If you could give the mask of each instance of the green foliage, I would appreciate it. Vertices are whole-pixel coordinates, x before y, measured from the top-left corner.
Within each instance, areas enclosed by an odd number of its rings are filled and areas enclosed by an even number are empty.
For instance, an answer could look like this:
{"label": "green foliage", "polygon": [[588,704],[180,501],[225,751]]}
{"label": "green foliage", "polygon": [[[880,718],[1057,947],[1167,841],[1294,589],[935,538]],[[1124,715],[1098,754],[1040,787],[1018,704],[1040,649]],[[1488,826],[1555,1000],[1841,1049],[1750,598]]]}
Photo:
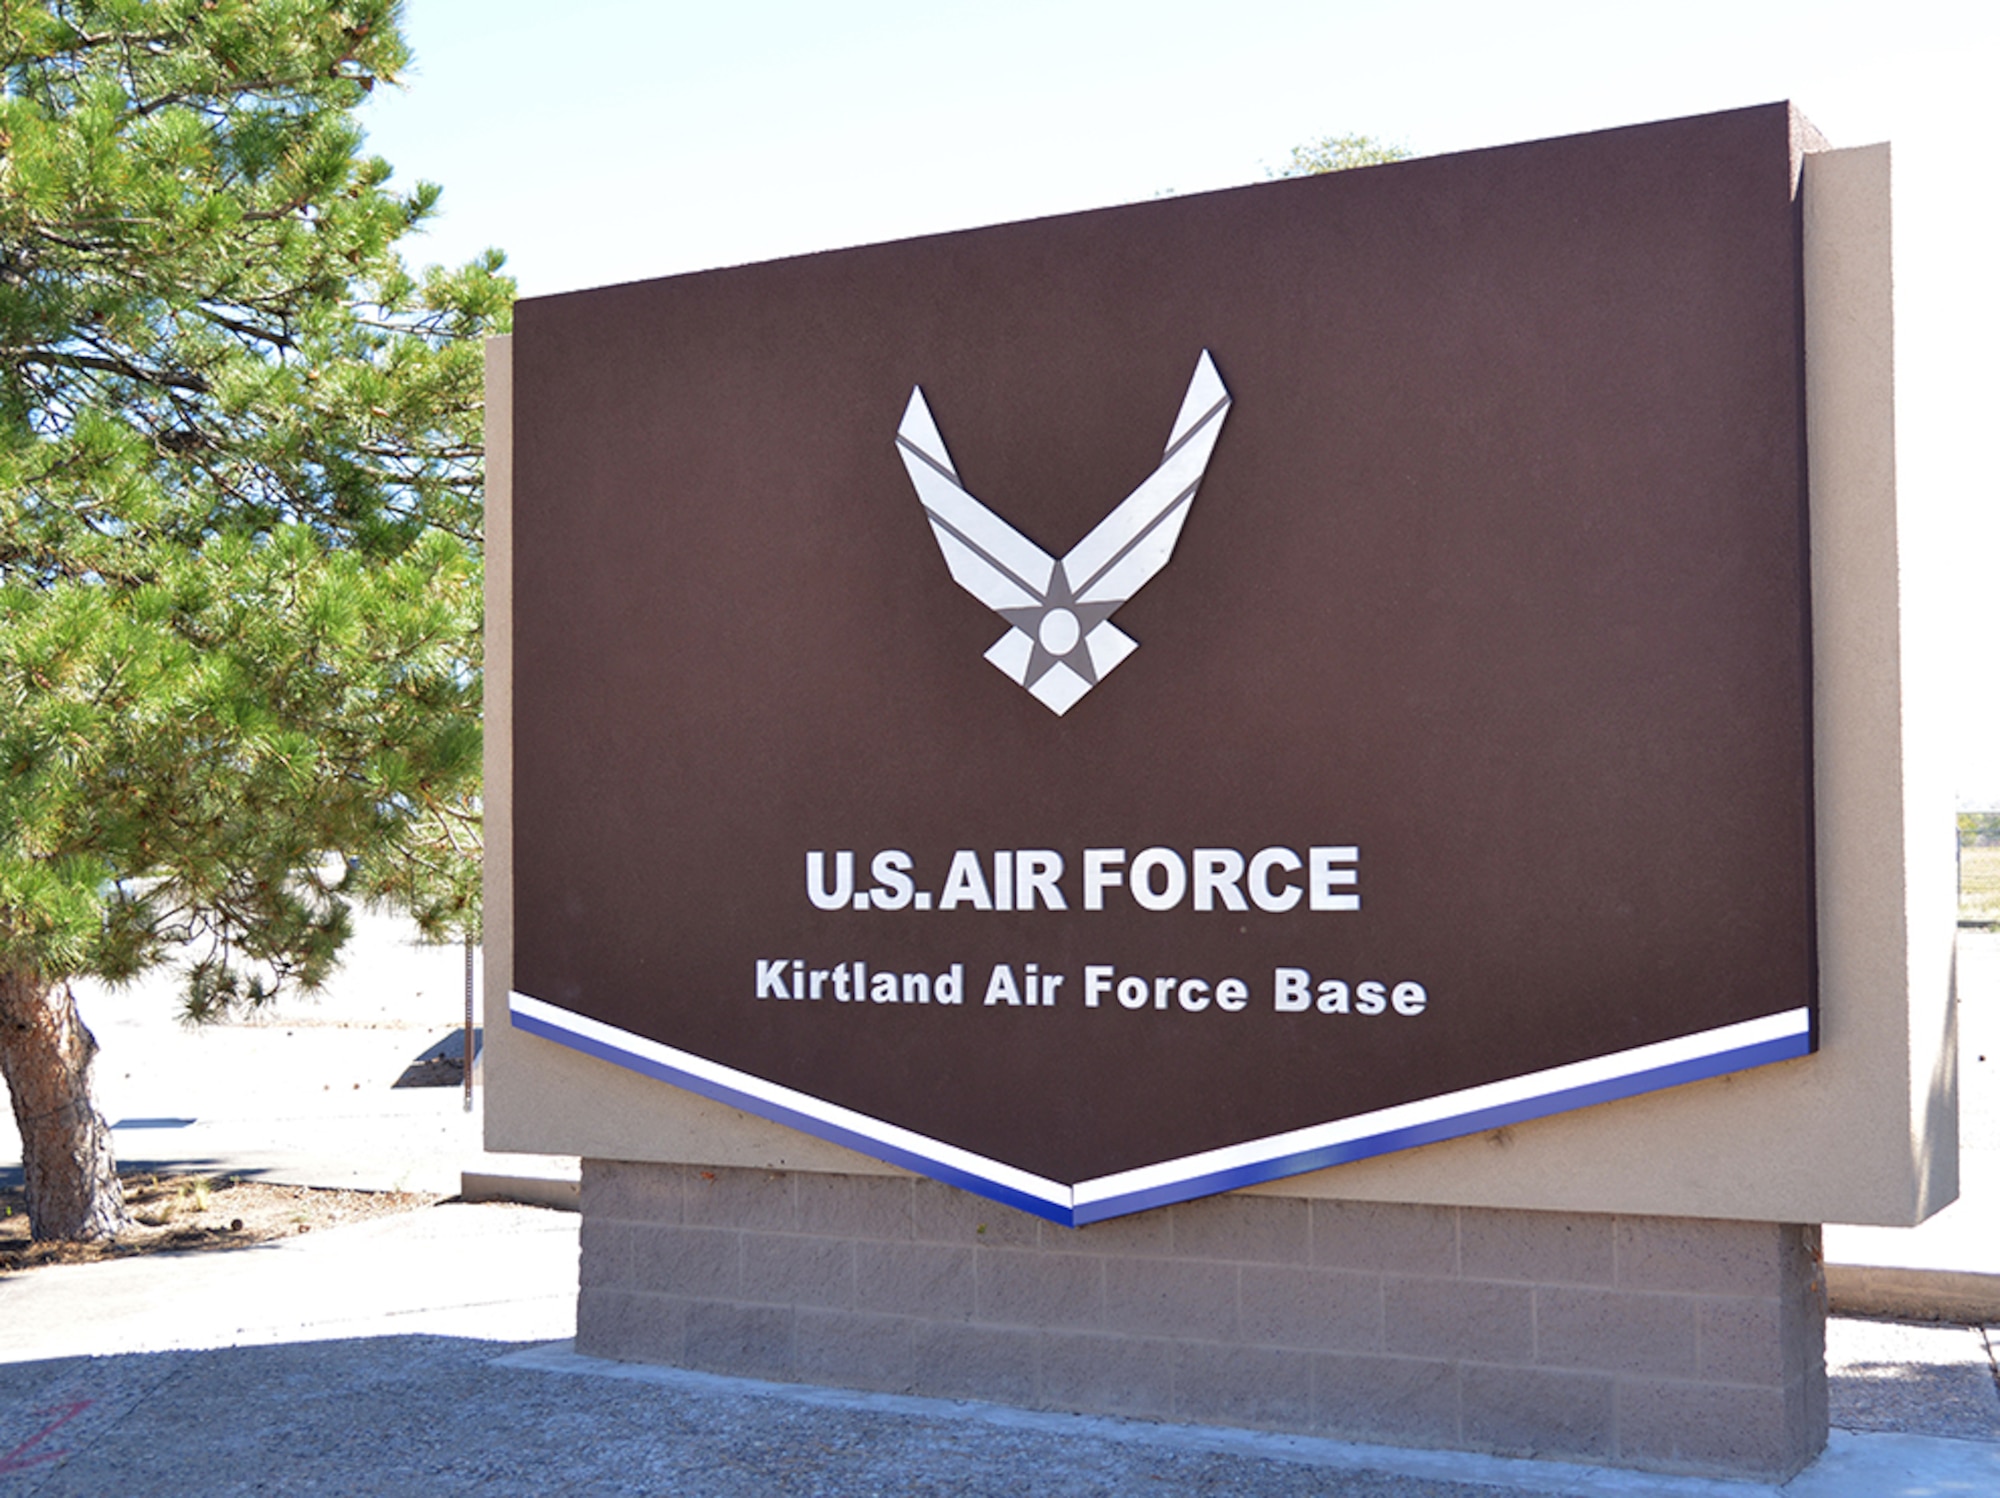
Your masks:
{"label": "green foliage", "polygon": [[433,210],[437,189],[394,190],[386,163],[363,155],[353,108],[407,64],[395,0],[0,0],[0,966],[56,980],[87,973],[126,977],[193,940],[189,1010],[198,1017],[327,975],[355,897],[392,898],[438,936],[477,926],[482,338],[506,328],[513,291],[496,252],[455,271],[407,272],[395,246]]}
{"label": "green foliage", "polygon": [[1410,158],[1413,153],[1405,146],[1385,143],[1367,135],[1350,134],[1339,136],[1326,136],[1315,141],[1293,147],[1286,165],[1273,175],[1286,178],[1320,174],[1388,163]]}
{"label": "green foliage", "polygon": [[2000,845],[2000,812],[1961,812],[1956,815],[1960,847],[1988,847]]}

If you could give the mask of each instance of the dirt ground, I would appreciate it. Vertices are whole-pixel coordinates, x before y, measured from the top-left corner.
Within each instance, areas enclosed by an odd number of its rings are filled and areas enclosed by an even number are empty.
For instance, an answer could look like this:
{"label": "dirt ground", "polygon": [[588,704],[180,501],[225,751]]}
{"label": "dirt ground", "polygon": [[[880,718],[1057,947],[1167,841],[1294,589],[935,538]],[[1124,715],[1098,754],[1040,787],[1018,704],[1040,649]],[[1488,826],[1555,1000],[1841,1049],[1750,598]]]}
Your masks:
{"label": "dirt ground", "polygon": [[233,1249],[389,1214],[427,1208],[443,1198],[424,1193],[363,1191],[273,1184],[230,1177],[166,1176],[134,1172],[120,1173],[132,1226],[114,1241],[87,1243],[35,1243],[31,1239],[24,1193],[18,1188],[0,1190],[0,1275],[55,1264],[76,1264],[149,1253]]}
{"label": "dirt ground", "polygon": [[1959,858],[1960,923],[1989,925],[2000,921],[2000,846],[1961,846]]}

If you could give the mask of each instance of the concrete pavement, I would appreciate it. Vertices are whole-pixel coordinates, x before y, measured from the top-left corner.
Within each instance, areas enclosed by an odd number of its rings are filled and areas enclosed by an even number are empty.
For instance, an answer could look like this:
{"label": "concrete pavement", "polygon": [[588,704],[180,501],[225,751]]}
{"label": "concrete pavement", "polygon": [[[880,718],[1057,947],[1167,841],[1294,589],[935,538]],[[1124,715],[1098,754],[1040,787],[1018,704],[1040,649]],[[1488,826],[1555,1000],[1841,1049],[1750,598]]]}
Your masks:
{"label": "concrete pavement", "polygon": [[575,1214],[509,1204],[451,1203],[231,1250],[139,1256],[0,1277],[0,1364],[419,1334],[527,1343],[565,1338],[574,1334],[578,1238]]}

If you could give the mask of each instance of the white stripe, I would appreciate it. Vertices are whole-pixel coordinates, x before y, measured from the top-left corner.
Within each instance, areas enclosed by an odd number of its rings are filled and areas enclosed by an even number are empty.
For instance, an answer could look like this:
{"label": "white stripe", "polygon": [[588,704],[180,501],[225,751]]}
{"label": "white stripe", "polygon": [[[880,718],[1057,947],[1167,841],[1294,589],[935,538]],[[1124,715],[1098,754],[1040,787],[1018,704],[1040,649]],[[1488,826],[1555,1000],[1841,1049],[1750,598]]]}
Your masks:
{"label": "white stripe", "polygon": [[1204,348],[1199,357],[1196,369],[1166,446],[1169,451],[1183,438],[1196,421],[1218,402],[1227,398],[1228,393],[1215,368],[1209,351]]}
{"label": "white stripe", "polygon": [[998,569],[982,554],[969,546],[933,519],[932,529],[952,578],[973,597],[994,610],[1036,607],[1043,600],[1009,574]]}
{"label": "white stripe", "polygon": [[[919,451],[913,453],[899,444],[897,450],[924,507],[1005,570],[1022,579],[1035,593],[1037,602],[1046,596],[1055,565],[1054,559],[973,497],[957,482],[926,462],[922,453],[949,470],[953,467],[933,428],[926,432],[899,431],[899,436]],[[906,428],[920,409],[928,427],[928,412],[913,393],[911,412],[905,416]],[[977,597],[985,597],[959,579]]]}
{"label": "white stripe", "polygon": [[514,990],[510,995],[511,1010],[583,1038],[651,1061],[753,1099],[769,1103],[889,1147],[1067,1209],[1072,1205],[1070,1189],[1056,1182],[884,1122],[766,1080],[626,1031]]}
{"label": "white stripe", "polygon": [[1452,1119],[1510,1103],[1524,1102],[1600,1082],[1611,1081],[1683,1062],[1809,1033],[1809,1012],[1802,1007],[1790,1011],[1373,1112],[1346,1119],[1081,1182],[1073,1189],[1077,1206],[1174,1184],[1192,1177],[1222,1173],[1410,1127]]}
{"label": "white stripe", "polygon": [[956,478],[956,472],[919,386],[913,389],[897,433],[946,469]]}
{"label": "white stripe", "polygon": [[1064,573],[1080,600],[1122,603],[1168,564],[1191,505],[1193,488],[1200,482],[1219,435],[1226,408],[1151,474],[1063,558]]}
{"label": "white stripe", "polygon": [[1079,569],[1065,565],[1066,574],[1071,576],[1074,590],[1080,602],[1121,604],[1132,597],[1167,565],[1191,508],[1193,493],[1188,490],[1168,511],[1155,527],[1087,585],[1075,586],[1074,578]]}
{"label": "white stripe", "polygon": [[1440,1096],[1082,1182],[1073,1188],[705,1059],[515,991],[510,994],[512,1010],[563,1031],[801,1115],[892,1149],[1068,1210],[1305,1154],[1332,1146],[1548,1096],[1810,1033],[1810,1014],[1805,1007]]}

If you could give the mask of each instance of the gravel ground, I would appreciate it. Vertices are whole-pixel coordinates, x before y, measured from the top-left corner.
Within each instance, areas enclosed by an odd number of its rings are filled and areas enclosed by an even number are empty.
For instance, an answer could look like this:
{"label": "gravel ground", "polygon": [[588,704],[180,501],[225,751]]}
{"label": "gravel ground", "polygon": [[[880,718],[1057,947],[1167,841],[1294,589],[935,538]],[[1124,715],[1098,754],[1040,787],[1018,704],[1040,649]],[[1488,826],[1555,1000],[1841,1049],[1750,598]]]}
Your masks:
{"label": "gravel ground", "polygon": [[[496,1342],[461,1336],[393,1335],[227,1348],[48,1359],[0,1366],[0,1495],[403,1495],[674,1495],[679,1498],[1049,1495],[1242,1495],[1246,1498],[1562,1498],[1770,1498],[1772,1487],[1439,1453],[1370,1454],[1323,1441],[774,1386],[577,1359],[561,1344]],[[2000,1489],[2000,1448],[1986,1441],[1879,1435],[1836,1437],[1835,1472],[1800,1480],[1800,1498],[1989,1494]],[[1908,1383],[1906,1357],[1933,1333],[1961,1338],[1932,1348],[1948,1381],[1963,1364],[1959,1398],[1994,1397],[1962,1342],[1969,1329],[1881,1326],[1881,1360],[1862,1371],[1905,1401],[1877,1408],[1881,1429],[1937,1429],[1952,1417],[1952,1388]]]}
{"label": "gravel ground", "polygon": [[452,1338],[408,1337],[39,1362],[0,1368],[0,1440],[15,1448],[0,1457],[0,1493],[29,1495],[271,1494],[712,1495],[716,1498],[824,1495],[1176,1495],[1377,1495],[1381,1498],[1493,1498],[1492,1486],[1314,1466],[966,1420],[828,1406],[725,1389],[699,1391],[617,1379],[567,1376],[495,1364],[511,1346]]}
{"label": "gravel ground", "polygon": [[1844,1317],[1831,1319],[1828,1328],[1829,1403],[1833,1425],[1852,1431],[1911,1432],[2000,1443],[2000,1373],[1996,1373],[1995,1353],[2000,1337],[1994,1328]]}

